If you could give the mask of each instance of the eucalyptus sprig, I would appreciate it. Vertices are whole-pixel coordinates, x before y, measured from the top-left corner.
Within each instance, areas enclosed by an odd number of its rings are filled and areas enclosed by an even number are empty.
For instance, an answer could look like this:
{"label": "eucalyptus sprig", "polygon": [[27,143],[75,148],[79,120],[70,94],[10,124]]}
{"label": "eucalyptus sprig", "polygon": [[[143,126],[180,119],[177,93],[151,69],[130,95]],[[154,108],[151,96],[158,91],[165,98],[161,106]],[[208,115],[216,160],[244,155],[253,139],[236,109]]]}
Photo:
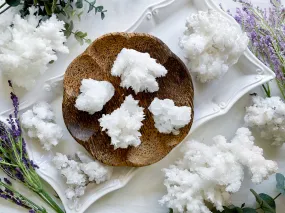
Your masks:
{"label": "eucalyptus sprig", "polygon": [[[276,187],[279,192],[275,197],[271,197],[270,195],[263,193],[258,193],[252,189],[250,189],[251,192],[254,196],[256,200],[257,204],[257,208],[246,207],[244,202],[240,207],[239,206],[229,205],[231,206],[225,207],[224,205],[224,211],[221,212],[224,213],[257,213],[259,209],[261,212],[268,213],[276,213],[276,205],[275,201],[279,196],[284,195],[285,195],[285,178],[283,174],[277,173],[276,176],[276,183],[277,181]],[[218,213],[217,209],[214,213]]]}
{"label": "eucalyptus sprig", "polygon": [[4,12],[13,7],[22,6],[20,12],[22,17],[23,17],[29,14],[29,8],[33,6],[37,8],[38,11],[37,14],[38,15],[49,18],[54,14],[56,15],[58,19],[63,21],[66,23],[64,31],[67,36],[74,35],[75,39],[81,44],[86,43],[91,43],[90,39],[87,38],[87,32],[82,32],[78,30],[73,30],[73,24],[72,19],[77,17],[80,21],[83,11],[84,2],[89,7],[88,12],[95,11],[95,15],[100,13],[102,21],[106,17],[105,13],[107,12],[102,5],[96,5],[96,0],[90,2],[87,0],[71,0],[6,0],[0,7],[0,14],[4,13]]}
{"label": "eucalyptus sprig", "polygon": [[65,29],[63,30],[64,34],[67,38],[71,36],[73,34],[75,38],[81,45],[85,42],[85,43],[90,44],[92,41],[91,40],[87,38],[87,33],[82,32],[77,30],[78,31],[73,31],[74,29],[73,21],[69,22],[71,23],[66,23],[65,25]]}

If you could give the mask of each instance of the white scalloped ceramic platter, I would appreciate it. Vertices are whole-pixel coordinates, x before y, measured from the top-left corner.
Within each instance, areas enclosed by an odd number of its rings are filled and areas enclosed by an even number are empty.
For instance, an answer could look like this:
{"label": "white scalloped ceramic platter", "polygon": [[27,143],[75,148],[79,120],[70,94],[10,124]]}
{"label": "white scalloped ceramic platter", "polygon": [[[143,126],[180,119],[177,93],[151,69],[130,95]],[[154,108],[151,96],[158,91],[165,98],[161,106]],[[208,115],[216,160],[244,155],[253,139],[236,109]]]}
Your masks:
{"label": "white scalloped ceramic platter", "polygon": [[[93,203],[101,197],[110,192],[123,187],[131,180],[137,170],[130,168],[116,168],[111,180],[105,183],[98,185],[89,185],[84,196],[81,199],[79,208],[71,208],[70,204],[64,195],[66,187],[63,179],[51,163],[52,158],[56,152],[60,152],[68,154],[73,154],[79,150],[84,151],[82,147],[76,143],[70,135],[65,127],[62,117],[61,103],[62,99],[62,83],[63,75],[47,80],[43,85],[41,90],[37,90],[37,96],[32,96],[26,102],[22,103],[20,109],[25,110],[32,106],[31,105],[40,100],[45,100],[51,103],[56,114],[56,120],[65,129],[63,142],[59,145],[51,152],[44,152],[36,142],[29,144],[28,148],[30,156],[40,167],[38,172],[40,176],[52,186],[62,200],[67,213],[82,213]],[[248,49],[240,59],[237,64],[232,67],[227,74],[220,79],[208,84],[201,84],[197,82],[193,75],[193,80],[195,88],[195,117],[192,131],[202,124],[216,117],[226,113],[238,99],[250,90],[274,78],[274,73],[264,66]],[[133,26],[126,31],[131,32],[140,32],[149,33],[156,36],[165,42],[175,54],[176,54],[186,63],[188,62],[183,58],[183,53],[178,46],[179,37],[183,34],[186,17],[191,13],[210,8],[220,11],[229,20],[236,24],[234,20],[224,12],[210,0],[166,0],[148,8]],[[10,110],[0,113],[4,117]]]}

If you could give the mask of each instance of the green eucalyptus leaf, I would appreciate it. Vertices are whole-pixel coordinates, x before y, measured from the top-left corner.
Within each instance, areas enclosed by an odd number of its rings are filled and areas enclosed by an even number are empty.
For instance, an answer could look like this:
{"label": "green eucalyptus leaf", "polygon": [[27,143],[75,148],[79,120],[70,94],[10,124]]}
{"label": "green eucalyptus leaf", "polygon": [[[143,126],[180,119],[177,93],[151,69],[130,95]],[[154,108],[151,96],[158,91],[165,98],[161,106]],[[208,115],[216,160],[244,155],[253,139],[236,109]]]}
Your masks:
{"label": "green eucalyptus leaf", "polygon": [[270,196],[264,193],[262,193],[258,195],[269,205],[269,206],[275,210],[276,208],[275,200]]}
{"label": "green eucalyptus leaf", "polygon": [[10,6],[15,7],[19,5],[20,4],[20,0],[6,0],[6,3]]}
{"label": "green eucalyptus leaf", "polygon": [[277,173],[276,176],[276,183],[277,181],[276,187],[278,191],[284,195],[285,195],[285,179],[284,175],[283,175],[279,173]]}
{"label": "green eucalyptus leaf", "polygon": [[86,39],[85,41],[87,44],[91,44],[92,42],[92,40],[90,39]]}
{"label": "green eucalyptus leaf", "polygon": [[97,12],[102,12],[104,8],[102,7],[104,6],[99,6],[97,7],[96,8]]}
{"label": "green eucalyptus leaf", "polygon": [[92,11],[93,8],[92,5],[89,5],[88,14],[91,10]]}
{"label": "green eucalyptus leaf", "polygon": [[65,30],[64,32],[64,36],[67,38],[69,38],[71,34],[71,31],[69,31]]}
{"label": "green eucalyptus leaf", "polygon": [[79,45],[83,45],[84,42],[83,39],[75,34],[76,35],[74,35],[76,40],[81,44]]}
{"label": "green eucalyptus leaf", "polygon": [[243,212],[242,208],[237,207],[233,210],[235,210],[235,213],[243,213]]}
{"label": "green eucalyptus leaf", "polygon": [[63,11],[66,15],[65,16],[69,19],[73,10],[71,4],[70,6],[70,2],[67,2],[64,8],[63,7]]}
{"label": "green eucalyptus leaf", "polygon": [[78,20],[81,21],[81,17],[83,13],[83,11],[81,11],[81,12],[77,14]]}
{"label": "green eucalyptus leaf", "polygon": [[64,34],[67,38],[70,37],[71,34],[73,29],[73,21],[69,22],[71,23],[65,23],[64,28],[65,26]]}
{"label": "green eucalyptus leaf", "polygon": [[89,2],[89,6],[88,13],[94,9],[94,6],[96,2],[96,0],[95,0],[91,2]]}
{"label": "green eucalyptus leaf", "polygon": [[70,23],[70,30],[72,31],[74,28],[74,24],[72,20]]}
{"label": "green eucalyptus leaf", "polygon": [[257,213],[257,211],[255,209],[251,208],[244,208],[242,209],[243,213]]}
{"label": "green eucalyptus leaf", "polygon": [[233,205],[231,205],[227,207],[225,206],[224,205],[224,209],[223,213],[242,213],[242,209]]}
{"label": "green eucalyptus leaf", "polygon": [[[275,205],[275,201],[273,199],[274,204],[273,204],[271,199],[272,199],[271,197],[267,195],[265,197],[265,194],[260,194],[263,196],[261,196],[258,194],[252,189],[249,190],[253,193],[254,197],[255,195],[256,200],[260,206],[261,209],[267,213],[276,213],[275,209],[271,206]],[[269,203],[266,202],[268,201]]]}
{"label": "green eucalyptus leaf", "polygon": [[76,15],[76,10],[72,10],[70,14],[72,18],[73,17]]}
{"label": "green eucalyptus leaf", "polygon": [[77,0],[75,4],[76,7],[80,9],[83,8],[83,0]]}
{"label": "green eucalyptus leaf", "polygon": [[51,6],[52,13],[54,13],[56,9],[57,4],[57,0],[53,0],[52,3],[52,8]]}
{"label": "green eucalyptus leaf", "polygon": [[226,206],[228,207],[224,206],[223,207],[227,209],[229,209],[227,208],[232,209],[236,208],[236,206],[231,204],[232,205]]}
{"label": "green eucalyptus leaf", "polygon": [[45,12],[46,10],[47,15],[52,15],[52,5],[50,3],[46,2],[44,2]]}
{"label": "green eucalyptus leaf", "polygon": [[81,38],[85,38],[87,35],[86,31],[85,33],[84,33],[80,31],[76,31],[75,34],[77,36]]}
{"label": "green eucalyptus leaf", "polygon": [[103,20],[105,17],[105,13],[103,12],[101,12],[101,19]]}
{"label": "green eucalyptus leaf", "polygon": [[60,6],[64,8],[66,5],[65,1],[61,0],[60,1]]}

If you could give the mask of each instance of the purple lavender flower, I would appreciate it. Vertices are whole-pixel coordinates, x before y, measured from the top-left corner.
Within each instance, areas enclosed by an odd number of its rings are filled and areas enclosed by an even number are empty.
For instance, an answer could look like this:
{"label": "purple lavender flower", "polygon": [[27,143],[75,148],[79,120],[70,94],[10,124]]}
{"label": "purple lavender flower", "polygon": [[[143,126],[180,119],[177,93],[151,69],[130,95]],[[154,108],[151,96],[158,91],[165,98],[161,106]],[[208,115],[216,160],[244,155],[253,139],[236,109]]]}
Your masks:
{"label": "purple lavender flower", "polygon": [[[270,67],[275,73],[277,82],[283,97],[285,100],[285,20],[284,22],[285,14],[285,9],[282,4],[280,0],[270,0],[271,7],[267,9],[261,9],[252,5],[249,1],[243,0],[233,0],[233,1],[241,3],[242,9],[238,8],[236,10],[236,14],[233,16],[235,19],[241,26],[244,31],[247,32],[251,42],[250,43],[249,47],[254,54],[266,65]],[[268,89],[264,88],[267,95],[270,96],[270,90],[268,85]]]}
{"label": "purple lavender flower", "polygon": [[6,178],[4,178],[4,180],[8,185],[12,185],[11,181]]}
{"label": "purple lavender flower", "polygon": [[[49,205],[58,213],[64,213],[64,212],[47,192],[44,191],[42,182],[35,169],[39,168],[31,159],[30,161],[26,148],[26,143],[22,136],[22,134],[19,117],[19,100],[15,93],[11,91],[11,98],[14,108],[14,112],[10,114],[7,120],[9,126],[0,121],[0,169],[5,172],[7,176],[14,180],[16,180],[20,182],[32,191],[36,193]],[[30,210],[30,212],[47,213],[45,209],[39,206],[13,189],[11,182],[6,177],[2,182],[0,179],[0,197],[8,200],[18,205],[26,208]],[[11,81],[8,81],[9,86],[13,89]]]}

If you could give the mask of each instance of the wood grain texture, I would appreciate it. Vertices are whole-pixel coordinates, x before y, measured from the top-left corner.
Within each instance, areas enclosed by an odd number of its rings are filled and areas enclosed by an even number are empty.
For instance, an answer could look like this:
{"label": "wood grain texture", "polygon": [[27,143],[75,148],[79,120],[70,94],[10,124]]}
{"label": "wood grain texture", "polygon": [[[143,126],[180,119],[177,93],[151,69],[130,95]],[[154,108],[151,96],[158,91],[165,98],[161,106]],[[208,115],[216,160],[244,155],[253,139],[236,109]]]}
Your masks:
{"label": "wood grain texture", "polygon": [[[62,106],[64,120],[68,130],[75,140],[79,143],[96,159],[108,165],[115,166],[126,166],[139,167],[149,165],[155,163],[164,157],[177,145],[185,138],[191,127],[194,115],[193,108],[193,104],[194,92],[191,77],[184,63],[175,55],[170,50],[162,41],[155,37],[147,34],[137,33],[111,33],[103,36],[94,41],[89,47],[70,64],[66,71],[64,79],[64,94]],[[111,75],[111,69],[114,61],[122,48],[134,49],[140,52],[147,52],[167,69],[168,73],[165,77],[157,78],[160,88],[158,92],[152,93],[147,93],[141,92],[136,95],[133,90],[120,87],[120,78]],[[101,128],[98,119],[102,117],[102,114],[110,114],[122,104],[125,97],[130,94],[139,101],[139,105],[144,108],[145,118],[141,131],[141,146],[124,149],[119,148],[115,150],[111,143],[111,139]],[[192,118],[190,123],[185,127],[180,129],[180,134],[178,135],[159,133],[154,126],[154,121],[148,108],[150,104],[155,97],[162,99],[172,99],[177,106],[190,106],[192,109]],[[81,79],[90,78],[101,81],[103,80],[111,82],[115,88],[115,94],[109,102],[104,106],[103,110],[92,115],[78,110],[74,106],[76,99],[80,92]]]}

